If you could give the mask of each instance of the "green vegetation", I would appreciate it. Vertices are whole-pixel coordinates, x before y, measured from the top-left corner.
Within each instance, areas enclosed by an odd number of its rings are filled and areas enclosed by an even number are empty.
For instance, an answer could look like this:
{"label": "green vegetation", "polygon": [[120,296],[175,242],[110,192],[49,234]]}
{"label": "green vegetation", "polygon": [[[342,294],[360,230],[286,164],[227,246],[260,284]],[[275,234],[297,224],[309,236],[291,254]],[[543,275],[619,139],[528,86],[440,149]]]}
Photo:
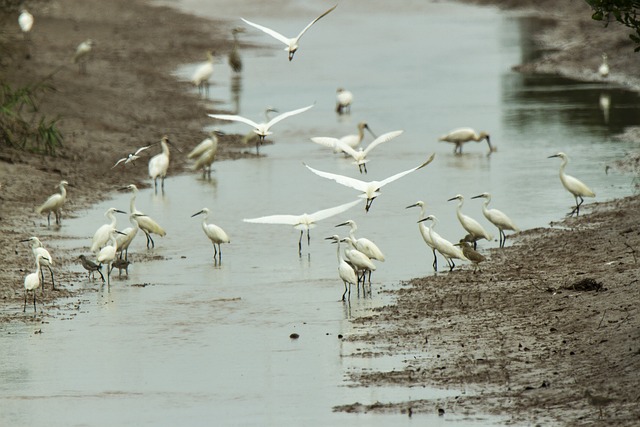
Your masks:
{"label": "green vegetation", "polygon": [[640,8],[640,0],[585,0],[590,5],[594,12],[592,18],[599,21],[604,21],[606,27],[612,18],[634,31],[629,36],[632,41],[636,44],[635,51],[640,51],[640,21],[638,18],[638,11]]}

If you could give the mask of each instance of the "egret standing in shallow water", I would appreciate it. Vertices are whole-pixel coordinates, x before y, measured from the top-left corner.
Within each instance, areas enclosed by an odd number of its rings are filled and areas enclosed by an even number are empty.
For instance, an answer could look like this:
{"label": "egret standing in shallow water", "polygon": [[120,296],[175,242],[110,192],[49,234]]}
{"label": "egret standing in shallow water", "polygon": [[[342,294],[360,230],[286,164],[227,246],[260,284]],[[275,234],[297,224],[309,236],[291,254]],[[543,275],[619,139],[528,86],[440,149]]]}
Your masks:
{"label": "egret standing in shallow water", "polygon": [[[352,220],[347,220],[347,221],[339,224],[335,227],[346,226],[350,227],[349,237],[353,243],[353,247],[371,260],[376,260],[382,262],[386,261],[384,255],[377,245],[367,238],[356,238],[355,233],[357,226],[356,222]],[[369,270],[369,283],[371,283],[371,274],[372,270]]]}
{"label": "egret standing in shallow water", "polygon": [[35,210],[39,214],[47,213],[48,225],[50,227],[50,215],[52,211],[54,213],[55,217],[56,224],[60,225],[61,219],[61,214],[62,208],[66,200],[66,196],[67,194],[65,186],[70,184],[66,181],[62,180],[59,184],[60,193],[53,194],[40,206]]}
{"label": "egret standing in shallow water", "polygon": [[237,115],[215,114],[208,114],[208,116],[215,119],[233,121],[241,122],[249,125],[253,127],[253,132],[257,134],[260,137],[256,143],[256,153],[259,154],[259,147],[266,137],[267,136],[273,134],[268,130],[275,124],[286,118],[306,111],[313,107],[313,104],[306,107],[283,113],[273,118],[265,123],[257,123],[244,117]]}
{"label": "egret standing in shallow water", "polygon": [[106,211],[104,215],[109,221],[108,223],[104,224],[97,229],[93,236],[91,248],[90,247],[91,252],[96,253],[108,242],[113,232],[116,228],[117,219],[114,214],[117,213],[121,213],[126,214],[126,212],[120,210],[112,207]]}
{"label": "egret standing in shallow water", "polygon": [[473,242],[474,250],[476,247],[476,241],[483,238],[488,241],[492,241],[492,235],[487,232],[476,220],[462,213],[461,209],[464,202],[464,197],[459,194],[447,200],[450,201],[457,200],[459,201],[456,212],[457,213],[457,217],[462,226],[470,235]]}
{"label": "egret standing in shallow water", "polygon": [[132,226],[125,229],[116,237],[117,247],[119,254],[119,258],[122,259],[124,253],[124,259],[128,262],[128,248],[134,239],[138,232],[139,228],[138,218],[135,213],[129,213],[129,219]]}
{"label": "egret standing in shallow water", "polygon": [[40,267],[42,287],[41,288],[43,294],[44,292],[44,272],[42,267],[46,267],[50,271],[52,283],[52,289],[55,290],[55,281],[53,272],[51,268],[53,264],[52,258],[49,252],[44,247],[42,243],[38,237],[33,236],[28,239],[22,240],[20,242],[30,242],[33,254],[36,259],[39,257],[41,258]]}
{"label": "egret standing in shallow water", "polygon": [[213,74],[214,68],[213,61],[214,63],[214,52],[210,51],[206,51],[207,61],[196,68],[191,80],[193,84],[197,87],[200,95],[204,97],[208,97],[209,93],[210,79]]}
{"label": "egret standing in shallow water", "polygon": [[[433,239],[442,238],[434,230],[426,225],[419,222],[419,230],[422,237],[426,244],[432,249],[434,260],[432,266],[437,273],[437,262],[436,247]],[[414,207],[420,207],[419,221],[425,217],[425,205],[423,201],[419,201],[414,204],[407,206],[406,209]],[[434,234],[434,238],[430,237]]]}
{"label": "egret standing in shallow water", "polygon": [[221,228],[214,224],[209,224],[206,222],[209,216],[210,211],[208,208],[204,208],[198,212],[194,213],[191,217],[194,217],[201,214],[204,214],[204,217],[202,221],[202,227],[205,234],[210,240],[212,242],[214,249],[214,254],[213,258],[215,263],[221,263],[221,250],[220,243],[230,243],[230,239],[226,232]]}
{"label": "egret standing in shallow water", "polygon": [[314,169],[309,166],[304,164],[308,169],[317,175],[327,179],[333,180],[339,184],[355,189],[363,193],[359,197],[366,199],[365,211],[368,212],[374,199],[380,195],[380,190],[383,186],[392,182],[408,174],[424,167],[433,161],[435,154],[432,154],[427,160],[420,165],[411,169],[393,175],[381,181],[373,181],[367,182],[341,175],[321,171]]}
{"label": "egret standing in shallow water", "polygon": [[251,223],[277,224],[292,225],[296,229],[300,230],[299,245],[299,256],[302,252],[302,237],[306,229],[308,245],[310,245],[310,229],[314,228],[317,222],[328,218],[338,214],[344,212],[362,201],[356,200],[341,205],[315,212],[311,214],[292,215],[286,214],[273,215],[250,219],[243,219],[243,221]]}
{"label": "egret standing in shallow water", "polygon": [[271,29],[249,21],[243,18],[241,18],[244,22],[262,31],[286,45],[284,50],[288,52],[288,58],[290,62],[293,59],[294,55],[299,47],[299,40],[303,35],[313,24],[332,11],[337,7],[337,4],[326,11],[311,22],[294,38],[289,38]]}
{"label": "egret standing in shallow water", "polygon": [[471,197],[472,199],[481,198],[485,198],[482,209],[484,216],[499,229],[499,247],[504,247],[506,240],[506,235],[504,230],[509,230],[519,232],[520,230],[508,216],[501,211],[496,209],[489,209],[488,206],[491,200],[491,194],[486,192],[479,195]]}
{"label": "egret standing in shallow water", "polygon": [[357,126],[358,132],[357,134],[352,134],[344,136],[340,138],[328,137],[314,137],[310,140],[320,145],[322,145],[332,149],[335,153],[339,153],[343,151],[339,143],[342,143],[354,149],[359,146],[364,138],[364,132],[365,128],[376,139],[376,135],[371,130],[366,122],[359,122]]}
{"label": "egret standing in shallow water", "polygon": [[101,264],[107,264],[107,285],[110,286],[110,276],[112,268],[113,263],[116,258],[117,250],[117,245],[116,234],[124,234],[119,231],[114,229],[110,231],[109,238],[107,243],[100,251],[97,256],[97,261]]}
{"label": "egret standing in shallow water", "polygon": [[426,221],[432,221],[433,223],[429,228],[430,236],[435,246],[437,251],[441,253],[449,265],[451,272],[455,267],[454,259],[467,260],[462,251],[461,248],[457,247],[452,243],[434,232],[433,229],[437,223],[437,218],[433,215],[429,215],[424,218],[419,220],[418,223]]}
{"label": "egret standing in shallow water", "polygon": [[135,205],[135,201],[138,191],[137,187],[133,184],[131,184],[121,189],[127,189],[132,191],[130,202],[130,214],[134,214],[141,230],[145,233],[147,241],[146,244],[147,248],[156,246],[150,234],[156,234],[162,237],[166,235],[165,231],[157,222],[147,215],[137,209]]}
{"label": "egret standing in shallow water", "polygon": [[345,290],[342,296],[342,300],[345,301],[345,296],[348,294],[350,298],[350,293],[351,285],[355,283],[358,287],[358,279],[355,271],[352,266],[347,263],[344,259],[340,250],[340,243],[341,239],[338,235],[334,235],[325,239],[326,240],[332,240],[337,246],[338,270],[339,276],[343,282],[345,287]]}
{"label": "egret standing in shallow water", "polygon": [[24,280],[24,284],[25,294],[23,312],[26,312],[27,296],[28,292],[31,291],[33,292],[33,297],[34,313],[37,311],[36,306],[36,292],[37,288],[41,286],[41,261],[43,257],[43,254],[38,254],[36,258],[36,271],[27,275]]}
{"label": "egret standing in shallow water", "polygon": [[192,166],[192,170],[202,170],[204,179],[205,176],[211,177],[211,166],[217,153],[218,145],[218,135],[223,135],[224,133],[218,129],[214,129],[209,133],[209,137],[200,142],[196,147],[194,147],[188,155],[188,158],[196,160]]}
{"label": "egret standing in shallow water", "polygon": [[449,142],[455,144],[454,150],[454,154],[462,154],[462,148],[464,143],[471,141],[479,142],[486,139],[489,149],[489,155],[496,150],[491,144],[489,134],[483,131],[477,133],[473,128],[460,128],[450,132],[447,134],[440,137],[438,141]]}
{"label": "egret standing in shallow water", "polygon": [[163,136],[160,142],[162,148],[162,152],[152,157],[149,162],[148,167],[149,176],[153,179],[155,192],[157,193],[157,179],[161,177],[161,188],[164,193],[164,181],[169,167],[170,157],[169,144],[172,144],[167,136]]}
{"label": "egret standing in shallow water", "polygon": [[353,101],[353,93],[343,88],[338,88],[336,92],[336,112],[339,114],[351,113],[350,112],[351,105]]}
{"label": "egret standing in shallow water", "polygon": [[574,196],[576,203],[575,208],[567,215],[570,216],[575,212],[577,217],[579,214],[579,209],[584,201],[583,197],[595,197],[595,194],[588,186],[578,179],[572,176],[565,174],[564,170],[568,162],[568,156],[562,152],[558,152],[557,154],[547,157],[550,158],[558,157],[562,159],[559,175],[562,183],[566,190],[570,192]]}

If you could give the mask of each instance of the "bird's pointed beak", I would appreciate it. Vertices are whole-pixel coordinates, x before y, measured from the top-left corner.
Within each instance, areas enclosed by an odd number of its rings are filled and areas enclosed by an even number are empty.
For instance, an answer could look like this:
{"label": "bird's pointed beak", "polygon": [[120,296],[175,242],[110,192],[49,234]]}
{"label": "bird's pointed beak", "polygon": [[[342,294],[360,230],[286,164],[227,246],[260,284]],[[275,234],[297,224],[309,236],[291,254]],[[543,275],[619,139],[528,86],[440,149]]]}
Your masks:
{"label": "bird's pointed beak", "polygon": [[202,209],[201,211],[197,212],[190,216],[192,217],[192,218],[198,215],[203,213]]}
{"label": "bird's pointed beak", "polygon": [[431,219],[427,217],[422,219],[421,219],[418,221],[416,222],[419,223],[425,221],[429,219]]}
{"label": "bird's pointed beak", "polygon": [[121,210],[116,209],[115,212],[122,213],[122,214],[126,214],[126,212]]}
{"label": "bird's pointed beak", "polygon": [[552,158],[559,157],[557,154],[555,155],[548,156],[548,158]]}
{"label": "bird's pointed beak", "polygon": [[405,207],[405,209],[406,209],[418,206],[417,202],[416,204],[413,204]]}
{"label": "bird's pointed beak", "polygon": [[471,197],[471,199],[474,199],[483,197],[483,195],[479,195]]}
{"label": "bird's pointed beak", "polygon": [[336,227],[338,227],[348,225],[348,223],[346,222],[342,223],[341,223],[335,226]]}
{"label": "bird's pointed beak", "polygon": [[457,197],[454,197],[449,199],[446,201],[450,201],[457,200]]}
{"label": "bird's pointed beak", "polygon": [[115,232],[119,234],[124,235],[126,236],[127,234],[117,230],[114,230]]}

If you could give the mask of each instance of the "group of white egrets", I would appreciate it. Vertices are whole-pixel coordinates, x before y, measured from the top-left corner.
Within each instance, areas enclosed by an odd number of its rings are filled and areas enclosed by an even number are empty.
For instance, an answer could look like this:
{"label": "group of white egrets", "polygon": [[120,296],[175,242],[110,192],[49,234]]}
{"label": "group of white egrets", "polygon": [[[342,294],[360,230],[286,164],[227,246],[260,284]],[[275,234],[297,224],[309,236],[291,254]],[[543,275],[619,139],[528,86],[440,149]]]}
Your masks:
{"label": "group of white egrets", "polygon": [[[132,184],[122,188],[132,191],[129,215],[131,227],[123,230],[116,230],[116,213],[126,213],[115,208],[108,209],[104,216],[109,220],[97,229],[93,237],[91,250],[98,264],[81,255],[80,260],[90,276],[103,265],[107,266],[107,286],[110,282],[110,274],[114,266],[120,269],[128,267],[128,248],[140,229],[146,234],[148,248],[155,245],[151,234],[165,236],[165,230],[147,215],[136,209],[135,200],[138,189]],[[406,208],[420,207],[419,230],[426,244],[432,249],[434,256],[433,268],[437,271],[437,252],[444,257],[451,271],[455,266],[454,259],[471,261],[475,268],[485,257],[476,251],[476,242],[481,239],[492,240],[492,236],[475,220],[461,212],[465,197],[458,195],[448,200],[458,200],[457,216],[460,223],[468,234],[455,245],[434,231],[438,219],[433,215],[426,215],[426,205],[421,200]],[[374,261],[385,261],[385,255],[371,240],[356,237],[357,224],[352,219],[338,225],[350,227],[349,235],[342,238],[336,235],[326,238],[337,244],[338,274],[345,287],[342,299],[346,299],[353,285],[364,284],[366,276],[376,269]],[[401,135],[403,130],[391,131],[377,137],[364,149],[358,147],[363,139],[365,129],[372,133],[367,123],[361,122],[358,126],[358,134],[340,138],[328,137],[313,137],[311,141],[329,148],[334,152],[351,156],[360,173],[367,173],[367,156],[372,149]],[[380,180],[367,181],[315,169],[305,164],[306,168],[317,175],[358,191],[360,198],[366,200],[365,211],[369,211],[373,202],[381,193],[382,187],[426,166],[435,159],[432,153],[425,161],[414,167]],[[278,214],[243,220],[250,223],[283,224],[293,226],[301,232],[297,248],[301,254],[303,234],[306,230],[308,245],[310,240],[309,231],[318,222],[346,211],[362,201],[356,200],[310,214]],[[238,115],[208,114],[213,119],[236,121],[249,125],[257,136],[256,149],[271,132],[272,126],[286,118],[303,113],[314,106],[310,105],[277,116],[260,123]],[[25,277],[25,311],[27,302],[27,291],[34,291],[34,311],[35,307],[35,291],[44,281],[43,267],[49,268],[53,282],[52,259],[37,237],[31,237],[32,250],[36,261],[36,272]],[[217,148],[220,131],[216,129],[189,153],[188,157],[194,161],[193,169],[210,175]],[[159,143],[162,150],[148,161],[148,172],[157,193],[159,180],[163,192],[170,159],[169,138],[164,136]],[[578,215],[584,197],[594,197],[595,193],[580,181],[564,172],[568,159],[566,154],[560,152],[550,157],[561,157],[560,178],[563,185],[574,197],[576,205],[571,213]],[[520,231],[513,221],[501,211],[488,208],[492,196],[486,192],[472,198],[485,198],[482,209],[484,216],[499,230],[499,247],[504,247],[506,239],[505,231]],[[461,155],[464,142],[487,140],[490,154],[496,151],[487,132],[477,132],[470,128],[460,128],[442,136],[438,140],[454,144],[454,154]],[[207,222],[210,211],[205,207],[191,216],[203,215],[202,229],[214,246],[214,263],[221,263],[222,253],[220,245],[231,242],[228,234],[219,226]],[[337,4],[309,23],[295,38],[288,38],[273,30],[243,19],[243,21],[284,43],[290,62],[299,47],[299,39],[314,23],[334,10]],[[51,213],[55,215],[56,224],[60,224],[62,208],[65,202],[67,181],[59,182],[60,192],[53,195],[36,210],[39,214],[47,214],[49,226]],[[212,72],[212,54],[209,61],[197,70],[193,80],[202,92],[208,90],[208,80]],[[336,93],[336,112],[340,114],[350,111],[354,94],[340,87]],[[135,163],[151,145],[146,145],[118,160],[113,167]],[[238,49],[236,35],[242,29],[234,29],[234,50]],[[346,247],[342,252],[340,243],[345,243]]]}

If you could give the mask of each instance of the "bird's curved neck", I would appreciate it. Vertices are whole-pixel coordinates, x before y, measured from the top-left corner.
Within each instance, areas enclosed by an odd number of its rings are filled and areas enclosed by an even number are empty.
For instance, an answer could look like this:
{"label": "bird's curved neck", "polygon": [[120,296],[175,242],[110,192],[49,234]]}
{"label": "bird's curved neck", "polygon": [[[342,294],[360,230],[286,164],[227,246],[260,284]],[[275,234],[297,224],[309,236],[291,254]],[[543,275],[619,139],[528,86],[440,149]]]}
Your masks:
{"label": "bird's curved neck", "polygon": [[66,196],[66,189],[64,184],[61,184],[60,187],[60,193],[64,199]]}
{"label": "bird's curved neck", "polygon": [[169,157],[170,153],[168,145],[165,141],[161,141],[162,150],[163,154]]}

